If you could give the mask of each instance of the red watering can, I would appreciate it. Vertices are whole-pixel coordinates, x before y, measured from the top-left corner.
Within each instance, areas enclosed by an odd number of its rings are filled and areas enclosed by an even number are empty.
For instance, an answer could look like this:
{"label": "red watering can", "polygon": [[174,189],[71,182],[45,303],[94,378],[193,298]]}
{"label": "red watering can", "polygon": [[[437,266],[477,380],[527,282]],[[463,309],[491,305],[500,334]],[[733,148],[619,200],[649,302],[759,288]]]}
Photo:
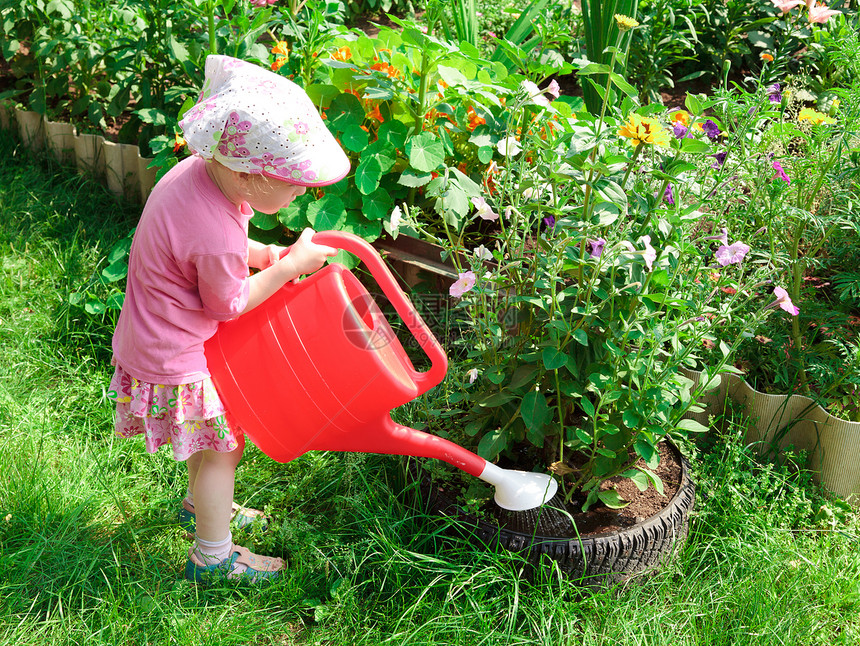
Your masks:
{"label": "red watering can", "polygon": [[447,368],[446,354],[373,247],[357,236],[345,232],[327,231],[314,234],[313,242],[349,251],[363,261],[432,364],[425,372],[417,372],[379,307],[358,279],[342,265],[332,263],[297,283],[288,283],[265,302],[237,319],[220,324],[215,335],[204,345],[208,368],[225,406],[254,443],[270,458],[285,463],[311,450],[350,451],[438,458],[496,486],[495,502],[505,509],[520,511],[539,507],[556,493],[557,483],[547,475],[502,469],[458,445],[437,436],[394,423],[389,411],[410,401],[443,381]]}

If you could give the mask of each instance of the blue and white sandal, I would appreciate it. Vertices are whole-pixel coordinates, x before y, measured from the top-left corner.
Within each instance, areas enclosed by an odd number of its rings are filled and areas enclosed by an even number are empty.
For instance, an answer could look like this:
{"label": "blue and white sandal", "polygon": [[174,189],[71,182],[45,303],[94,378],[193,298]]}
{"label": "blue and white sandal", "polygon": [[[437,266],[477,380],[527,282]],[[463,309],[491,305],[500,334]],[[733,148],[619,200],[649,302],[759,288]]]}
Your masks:
{"label": "blue and white sandal", "polygon": [[[268,528],[268,520],[263,511],[250,508],[243,507],[234,501],[232,507],[231,528],[235,530],[246,528],[256,523],[260,524],[261,530],[264,531]],[[194,507],[188,503],[186,499],[183,499],[181,508],[178,513],[178,521],[181,528],[185,529],[187,538],[193,539],[196,528],[196,517]]]}
{"label": "blue and white sandal", "polygon": [[[190,581],[198,583],[207,583],[218,580],[232,580],[254,584],[267,583],[280,575],[280,571],[287,566],[283,559],[275,557],[267,557],[251,553],[247,548],[232,545],[230,555],[219,563],[212,565],[207,565],[197,557],[193,546],[189,549],[187,562],[185,568],[185,578]],[[237,565],[244,565],[245,569],[239,572],[235,571]]]}

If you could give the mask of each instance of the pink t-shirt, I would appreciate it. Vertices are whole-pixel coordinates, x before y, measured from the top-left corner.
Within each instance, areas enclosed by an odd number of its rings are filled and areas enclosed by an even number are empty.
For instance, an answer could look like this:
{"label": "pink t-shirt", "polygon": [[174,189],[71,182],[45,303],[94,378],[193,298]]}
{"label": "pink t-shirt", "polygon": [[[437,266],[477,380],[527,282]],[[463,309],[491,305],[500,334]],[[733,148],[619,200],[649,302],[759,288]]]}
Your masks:
{"label": "pink t-shirt", "polygon": [[206,162],[197,157],[189,157],[178,164],[159,181],[146,203],[131,246],[125,299],[113,339],[114,359],[126,372],[142,381],[159,384],[174,385],[199,381],[209,376],[203,349],[204,342],[213,335],[219,322],[238,316],[246,306],[249,294],[248,249],[248,224],[253,212],[247,204],[237,207],[225,197],[206,173]]}

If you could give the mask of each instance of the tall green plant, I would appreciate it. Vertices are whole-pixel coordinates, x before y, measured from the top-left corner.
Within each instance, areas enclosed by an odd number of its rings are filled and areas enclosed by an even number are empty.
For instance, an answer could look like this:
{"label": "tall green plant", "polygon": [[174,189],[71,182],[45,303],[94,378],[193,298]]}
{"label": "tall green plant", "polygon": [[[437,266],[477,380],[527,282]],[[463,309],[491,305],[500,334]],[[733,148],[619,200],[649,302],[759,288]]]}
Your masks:
{"label": "tall green plant", "polygon": [[629,26],[625,27],[623,22],[617,19],[615,15],[635,19],[638,7],[638,0],[582,0],[582,7],[587,58],[592,62],[611,67],[606,74],[600,74],[593,79],[587,77],[583,78],[582,85],[586,107],[593,114],[598,114],[602,104],[601,89],[606,87],[606,75],[610,73],[624,74],[630,40]]}

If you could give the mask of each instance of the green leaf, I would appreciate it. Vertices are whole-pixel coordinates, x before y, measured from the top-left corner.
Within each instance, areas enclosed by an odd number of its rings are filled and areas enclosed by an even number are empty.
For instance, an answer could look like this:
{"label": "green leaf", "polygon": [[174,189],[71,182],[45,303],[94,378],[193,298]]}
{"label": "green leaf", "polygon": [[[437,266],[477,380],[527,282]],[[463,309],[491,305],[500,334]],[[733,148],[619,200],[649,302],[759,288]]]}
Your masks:
{"label": "green leaf", "polygon": [[350,93],[343,93],[333,99],[326,113],[328,118],[329,125],[336,130],[342,132],[351,126],[360,126],[364,120],[365,116],[365,111],[359,99]]}
{"label": "green leaf", "polygon": [[385,189],[380,188],[362,198],[362,210],[366,218],[372,220],[379,220],[388,215],[391,211],[394,205],[394,201]]}
{"label": "green leaf", "polygon": [[346,149],[355,152],[360,152],[367,146],[369,139],[368,133],[362,128],[356,125],[349,125],[344,131],[341,137],[341,142]]}
{"label": "green leaf", "polygon": [[500,428],[486,432],[482,437],[477,448],[477,453],[486,460],[491,461],[495,459],[507,445],[507,433]]}
{"label": "green leaf", "polygon": [[126,277],[128,270],[128,265],[127,260],[123,259],[114,262],[104,269],[101,274],[105,281],[111,283]]}
{"label": "green leaf", "polygon": [[692,419],[681,419],[676,428],[679,430],[686,431],[693,433],[703,433],[708,431],[708,428],[700,423]]}
{"label": "green leaf", "polygon": [[598,491],[597,496],[603,504],[612,509],[619,509],[627,506],[630,503],[621,498],[621,497],[615,489],[610,489],[605,491]]}
{"label": "green leaf", "polygon": [[621,474],[621,476],[630,479],[640,491],[645,491],[649,485],[649,478],[646,473],[638,469],[631,469]]}
{"label": "green leaf", "polygon": [[500,367],[495,367],[495,368],[488,370],[484,373],[487,379],[492,383],[496,385],[501,384],[505,380],[506,374],[504,368]]}
{"label": "green leaf", "polygon": [[252,217],[251,222],[256,228],[266,231],[270,231],[281,225],[277,213],[273,214],[269,214],[260,212],[255,212],[254,216]]}
{"label": "green leaf", "polygon": [[659,461],[659,454],[654,446],[642,437],[634,442],[634,448],[637,454],[645,460],[646,464],[650,467],[656,466],[655,459]]}
{"label": "green leaf", "polygon": [[378,158],[374,156],[363,157],[355,172],[355,183],[362,194],[367,195],[374,191],[378,188],[383,173],[381,164]]}
{"label": "green leaf", "polygon": [[586,347],[588,346],[588,337],[586,332],[582,329],[576,329],[572,334],[573,338],[580,344]]}
{"label": "green leaf", "polygon": [[382,123],[379,127],[377,135],[379,141],[385,143],[389,148],[400,149],[404,147],[408,133],[408,129],[406,125],[399,121],[395,120],[389,120]]}
{"label": "green leaf", "polygon": [[630,410],[626,410],[622,415],[622,419],[624,423],[628,428],[633,430],[637,429],[640,425],[642,421],[641,417],[634,411]]}
{"label": "green leaf", "polygon": [[580,399],[580,406],[586,414],[590,417],[594,417],[595,413],[595,409],[591,401],[584,397]]}
{"label": "green leaf", "polygon": [[436,170],[444,163],[444,148],[437,136],[429,132],[422,132],[408,141],[406,145],[406,151],[409,159],[410,165],[418,171],[429,172]]}
{"label": "green leaf", "polygon": [[681,140],[680,148],[682,152],[689,153],[697,153],[706,154],[711,152],[710,146],[704,142],[696,139],[685,138]]}
{"label": "green leaf", "polygon": [[310,203],[307,208],[307,218],[312,227],[317,231],[339,229],[346,219],[346,212],[342,201],[339,197],[331,195],[324,195],[323,197]]}
{"label": "green leaf", "polygon": [[540,429],[545,425],[551,416],[551,410],[548,405],[545,397],[542,393],[533,390],[527,393],[522,399],[520,410],[521,415],[528,429],[532,431]]}
{"label": "green leaf", "polygon": [[463,73],[454,68],[441,65],[437,65],[437,70],[442,80],[450,86],[464,85],[467,81],[467,79]]}
{"label": "green leaf", "polygon": [[567,361],[567,354],[552,346],[543,349],[542,354],[542,358],[544,365],[547,370],[555,370],[565,365]]}
{"label": "green leaf", "polygon": [[685,106],[688,112],[696,117],[702,113],[702,106],[701,102],[696,95],[691,94],[687,93],[685,100]]}
{"label": "green leaf", "polygon": [[423,186],[430,182],[432,178],[432,174],[428,173],[419,175],[410,169],[406,169],[401,175],[397,182],[400,184],[409,187],[418,187]]}

